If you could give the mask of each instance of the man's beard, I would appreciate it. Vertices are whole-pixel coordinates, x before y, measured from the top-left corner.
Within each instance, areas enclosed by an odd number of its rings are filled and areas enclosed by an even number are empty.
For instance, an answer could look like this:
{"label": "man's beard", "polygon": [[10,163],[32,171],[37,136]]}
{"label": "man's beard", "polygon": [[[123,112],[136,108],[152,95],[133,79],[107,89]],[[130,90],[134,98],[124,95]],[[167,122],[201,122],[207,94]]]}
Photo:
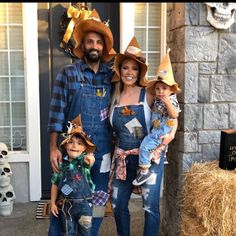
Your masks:
{"label": "man's beard", "polygon": [[84,54],[86,58],[89,62],[97,62],[101,59],[102,55],[102,53],[95,49],[85,49],[84,52]]}

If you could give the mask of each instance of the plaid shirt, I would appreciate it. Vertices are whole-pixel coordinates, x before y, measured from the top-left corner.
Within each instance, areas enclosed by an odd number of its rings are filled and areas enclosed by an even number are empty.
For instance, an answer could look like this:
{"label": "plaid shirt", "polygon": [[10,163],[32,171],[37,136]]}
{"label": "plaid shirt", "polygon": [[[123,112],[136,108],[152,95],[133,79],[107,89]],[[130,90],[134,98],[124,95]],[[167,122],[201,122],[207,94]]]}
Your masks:
{"label": "plaid shirt", "polygon": [[[170,116],[168,114],[168,112],[163,102],[157,98],[155,98],[152,110],[154,112],[158,112],[156,113],[162,114],[162,116],[166,117]],[[176,94],[174,94],[169,96],[171,102],[175,108],[176,108],[177,112],[181,112],[181,109],[180,109]]]}
{"label": "plaid shirt", "polygon": [[101,190],[97,190],[99,191],[95,191],[93,194],[93,200],[92,200],[94,205],[97,206],[105,206],[105,205],[109,198],[109,194]]}
{"label": "plaid shirt", "polygon": [[63,175],[65,170],[69,168],[69,169],[73,169],[77,168],[78,165],[82,165],[82,168],[83,174],[85,178],[92,190],[96,189],[95,188],[95,186],[91,178],[90,173],[90,166],[84,162],[84,159],[85,153],[82,154],[70,162],[69,163],[68,156],[63,157],[63,162],[60,164],[58,173],[54,172],[52,177],[51,179],[51,183],[57,185],[58,187],[61,178]]}
{"label": "plaid shirt", "polygon": [[[69,110],[72,100],[74,94],[79,87],[81,78],[83,78],[87,84],[100,85],[104,83],[110,83],[112,76],[112,71],[110,67],[105,64],[100,64],[99,69],[96,74],[88,66],[83,60],[79,60],[74,63],[70,65],[65,66],[58,74],[54,85],[53,90],[50,106],[49,118],[48,127],[48,132],[63,132],[66,126],[67,118]],[[106,74],[108,74],[108,81],[102,81]]]}

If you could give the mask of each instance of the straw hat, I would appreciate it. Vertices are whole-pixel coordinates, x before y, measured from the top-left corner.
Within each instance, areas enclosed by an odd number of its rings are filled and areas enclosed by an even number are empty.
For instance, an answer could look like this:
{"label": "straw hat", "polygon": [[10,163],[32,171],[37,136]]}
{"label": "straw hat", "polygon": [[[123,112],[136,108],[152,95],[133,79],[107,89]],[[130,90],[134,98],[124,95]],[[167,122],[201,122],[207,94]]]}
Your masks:
{"label": "straw hat", "polygon": [[94,32],[99,33],[104,36],[105,44],[103,55],[101,59],[102,61],[107,62],[111,60],[116,54],[115,50],[113,48],[113,36],[111,31],[107,23],[102,22],[96,10],[94,9],[91,13],[89,17],[85,19],[78,22],[75,26],[73,34],[73,37],[76,43],[75,47],[73,51],[76,56],[80,58],[84,57],[84,52],[82,47],[83,39],[86,33],[89,32]]}
{"label": "straw hat", "polygon": [[70,141],[73,136],[77,135],[81,137],[84,141],[87,147],[86,150],[87,153],[94,152],[96,148],[95,143],[94,145],[88,136],[87,136],[83,130],[82,126],[81,115],[78,115],[75,119],[70,122],[67,122],[71,125],[69,125],[67,133],[62,135],[66,138],[61,142],[60,147],[65,148],[65,145]]}
{"label": "straw hat", "polygon": [[145,65],[145,58],[144,58],[141,56],[142,52],[136,38],[134,36],[127,47],[124,53],[125,54],[119,53],[117,54],[114,61],[114,69],[115,73],[113,77],[112,82],[116,82],[120,80],[120,70],[122,62],[127,59],[132,59],[139,63],[139,67],[140,65],[139,84],[142,86],[147,79],[145,78],[148,67],[146,63]]}
{"label": "straw hat", "polygon": [[181,89],[180,89],[178,84],[176,83],[174,79],[173,72],[169,55],[170,49],[168,49],[166,54],[163,58],[159,66],[157,71],[156,78],[153,80],[149,80],[146,84],[148,92],[155,95],[155,86],[156,82],[162,82],[172,87],[173,87],[173,92],[176,93],[182,92],[181,91]]}

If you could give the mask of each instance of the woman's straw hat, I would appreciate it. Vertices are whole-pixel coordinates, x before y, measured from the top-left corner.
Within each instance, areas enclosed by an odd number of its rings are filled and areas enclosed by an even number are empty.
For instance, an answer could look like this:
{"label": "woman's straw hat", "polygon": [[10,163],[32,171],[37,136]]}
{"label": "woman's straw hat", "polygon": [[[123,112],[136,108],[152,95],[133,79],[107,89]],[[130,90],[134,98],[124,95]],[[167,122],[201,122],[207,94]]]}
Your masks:
{"label": "woman's straw hat", "polygon": [[146,74],[148,67],[146,63],[145,65],[145,58],[142,57],[142,52],[136,38],[134,36],[127,47],[124,53],[119,53],[115,56],[114,65],[114,69],[115,73],[113,77],[112,82],[116,82],[120,80],[120,71],[121,65],[125,59],[132,59],[136,61],[140,67],[139,80],[139,84],[142,85],[143,85],[145,80],[146,80]]}

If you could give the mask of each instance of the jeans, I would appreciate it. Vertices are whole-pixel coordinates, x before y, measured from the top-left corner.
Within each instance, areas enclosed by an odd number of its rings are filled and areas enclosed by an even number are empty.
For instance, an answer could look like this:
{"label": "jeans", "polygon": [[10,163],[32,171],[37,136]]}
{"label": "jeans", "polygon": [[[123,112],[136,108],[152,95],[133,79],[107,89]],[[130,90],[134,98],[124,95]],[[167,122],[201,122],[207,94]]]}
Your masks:
{"label": "jeans", "polygon": [[62,231],[62,220],[61,211],[59,211],[58,217],[55,217],[51,212],[50,217],[50,222],[48,236],[60,236],[60,232]]}
{"label": "jeans", "polygon": [[153,177],[148,180],[143,186],[142,184],[142,192],[143,208],[145,211],[145,216],[144,229],[143,236],[157,236],[160,226],[160,193],[162,180],[164,169],[164,157],[162,156],[159,165],[155,164],[155,163],[151,165],[150,170],[153,174],[154,173]]}
{"label": "jeans", "polygon": [[[96,190],[102,190],[106,192],[108,192],[108,182],[109,172],[104,173],[100,173],[100,170],[101,162],[97,161],[91,170],[91,176],[93,181],[96,185],[95,191]],[[61,231],[62,231],[62,220],[61,211],[59,211],[59,213],[58,218],[57,218],[51,214],[50,217],[50,224],[48,236],[59,236]],[[99,230],[101,223],[102,225],[103,218],[104,217],[93,217],[92,220],[91,236],[99,236]]]}
{"label": "jeans", "polygon": [[[162,180],[164,169],[164,157],[162,156],[159,164],[153,164],[150,168],[150,172],[154,173],[153,177],[149,179],[146,183],[142,185],[142,194],[143,208],[145,212],[144,217],[145,221],[144,226],[143,236],[157,236],[159,231],[160,225],[160,193]],[[114,211],[115,220],[117,228],[117,232],[119,236],[130,236],[130,215],[128,205],[132,191],[133,187],[132,182],[136,175],[135,168],[134,167],[132,172],[130,168],[128,173],[127,171],[127,176],[126,181],[119,180],[115,179],[113,181],[113,196],[112,200]],[[130,166],[133,166],[134,162],[130,162]],[[134,159],[134,156],[127,156],[133,159]]]}
{"label": "jeans", "polygon": [[139,161],[139,166],[144,167],[150,167],[151,165],[150,151],[154,150],[155,148],[159,147],[162,142],[163,141],[159,138],[162,136],[170,132],[172,128],[164,124],[163,124],[161,128],[155,129],[152,130],[143,140],[140,146]]}
{"label": "jeans", "polygon": [[63,230],[64,228],[62,235],[65,236],[69,235],[74,236],[90,236],[91,229],[92,223],[92,200],[67,200],[63,205],[62,216]]}
{"label": "jeans", "polygon": [[138,156],[130,155],[126,157],[126,165],[128,170],[127,173],[126,180],[120,180],[115,178],[113,179],[112,188],[113,192],[112,199],[112,203],[114,214],[117,230],[118,235],[121,236],[129,236],[130,234],[130,214],[128,206],[131,194],[134,187],[131,182],[136,178],[138,160]]}
{"label": "jeans", "polygon": [[[108,192],[108,186],[109,172],[101,173],[100,170],[101,162],[97,161],[94,165],[93,167],[96,167],[91,169],[91,176],[93,181],[96,185],[95,191],[96,190],[103,190],[104,192]],[[99,229],[102,223],[103,219],[103,217],[93,217],[92,222],[91,236],[99,236]]]}

